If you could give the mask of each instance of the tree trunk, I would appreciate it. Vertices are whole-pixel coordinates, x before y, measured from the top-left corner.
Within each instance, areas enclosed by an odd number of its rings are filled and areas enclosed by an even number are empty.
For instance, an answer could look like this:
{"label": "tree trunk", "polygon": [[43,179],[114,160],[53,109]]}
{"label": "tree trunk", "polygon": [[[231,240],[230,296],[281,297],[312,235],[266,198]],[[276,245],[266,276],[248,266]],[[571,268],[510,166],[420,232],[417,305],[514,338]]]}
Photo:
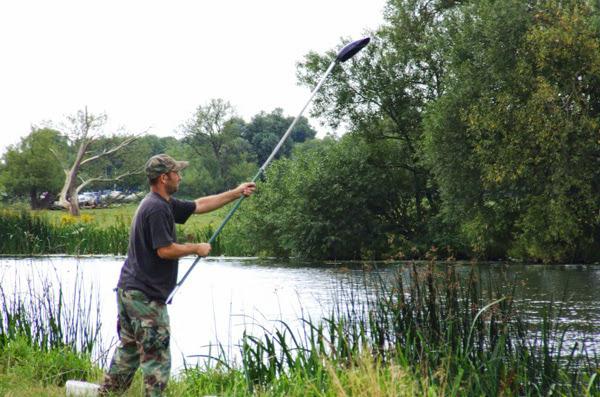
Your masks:
{"label": "tree trunk", "polygon": [[79,216],[80,212],[79,210],[78,197],[76,190],[76,177],[78,172],[79,166],[79,162],[76,162],[71,169],[67,173],[65,181],[59,197],[59,204],[63,207],[67,209],[71,215],[75,216]]}
{"label": "tree trunk", "polygon": [[39,196],[36,190],[30,190],[30,206],[32,210],[39,210],[48,209],[53,202],[55,197],[52,193],[48,192],[44,192]]}
{"label": "tree trunk", "polygon": [[71,186],[69,190],[69,204],[70,202],[69,210],[71,215],[74,216],[79,216],[80,214],[80,210],[78,202],[78,195],[76,191],[75,186]]}
{"label": "tree trunk", "polygon": [[55,197],[55,195],[49,192],[44,192],[46,193],[42,193],[41,197],[38,201],[38,208],[41,209],[46,209],[50,208],[50,207],[54,201]]}
{"label": "tree trunk", "polygon": [[76,189],[77,177],[82,160],[89,144],[86,142],[81,142],[76,158],[70,170],[66,174],[65,182],[61,191],[59,198],[59,204],[70,211],[68,212],[75,217],[80,215],[78,200],[78,195]]}
{"label": "tree trunk", "polygon": [[37,192],[35,189],[31,189],[33,190],[30,190],[30,208],[33,210],[39,209],[39,205],[38,201]]}

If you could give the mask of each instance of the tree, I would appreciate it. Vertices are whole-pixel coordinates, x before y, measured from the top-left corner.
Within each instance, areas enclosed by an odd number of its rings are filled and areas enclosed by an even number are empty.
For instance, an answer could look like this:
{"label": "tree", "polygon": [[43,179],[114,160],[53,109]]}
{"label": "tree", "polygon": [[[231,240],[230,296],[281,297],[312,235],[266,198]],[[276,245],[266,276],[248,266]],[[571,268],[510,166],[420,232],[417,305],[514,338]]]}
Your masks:
{"label": "tree", "polygon": [[599,143],[600,109],[600,32],[597,13],[584,1],[552,1],[540,3],[512,0],[503,2],[489,1],[473,2],[461,8],[461,13],[447,20],[453,45],[447,55],[450,67],[446,93],[430,109],[426,122],[428,134],[427,150],[443,199],[443,214],[448,223],[457,225],[457,229],[468,241],[475,253],[484,257],[509,255],[543,261],[597,260],[600,249],[600,220],[598,216],[600,205]]}
{"label": "tree", "polygon": [[[259,164],[263,164],[269,156],[285,132],[289,127],[295,118],[291,117],[284,117],[282,108],[276,108],[271,113],[261,112],[254,116],[250,122],[246,126],[242,135],[250,144]],[[288,139],[280,150],[276,157],[289,156],[294,143],[300,143],[312,139],[316,136],[316,132],[310,125],[308,121],[305,117],[301,117],[298,121],[291,133]]]}
{"label": "tree", "polygon": [[228,102],[221,99],[212,99],[205,105],[198,107],[193,116],[183,127],[183,140],[194,152],[201,161],[194,165],[195,175],[202,178],[204,187],[212,186],[206,193],[213,193],[229,188],[250,176],[251,172],[257,168],[253,161],[250,144],[241,136],[246,125],[244,120],[236,116],[233,106]]}
{"label": "tree", "polygon": [[[151,156],[161,153],[166,153],[170,147],[176,146],[180,143],[173,137],[158,137],[154,135],[143,135],[127,146],[127,150],[120,150],[109,156],[102,157],[83,168],[80,173],[80,178],[87,179],[95,175],[105,175],[107,178],[116,176],[124,170],[137,169],[143,166]],[[118,186],[120,190],[135,191],[147,190],[148,182],[145,174],[141,173],[134,173],[118,180]],[[94,143],[94,151],[99,152],[107,150],[119,144],[123,137],[117,136],[108,137],[102,136]],[[103,180],[88,184],[87,188],[93,190],[111,189],[115,188],[116,182],[111,180],[101,181]]]}
{"label": "tree", "polygon": [[[442,21],[451,6],[445,2],[425,0],[397,0],[388,2],[385,15],[387,24],[371,34],[372,42],[355,57],[336,69],[316,97],[312,115],[324,118],[329,125],[336,128],[343,122],[347,123],[350,130],[363,136],[374,152],[380,147],[396,146],[394,151],[386,150],[387,156],[373,156],[383,172],[408,172],[412,177],[411,191],[417,228],[409,238],[425,234],[428,222],[437,211],[439,204],[437,193],[422,147],[423,133],[422,118],[427,105],[437,99],[444,90],[445,63],[441,51],[445,45]],[[323,71],[336,55],[336,50],[322,55],[310,52],[299,66],[298,76],[302,84],[311,87],[315,85]]]}
{"label": "tree", "polygon": [[[73,216],[79,216],[78,194],[83,188],[92,183],[97,182],[118,181],[130,175],[143,172],[141,165],[135,169],[122,170],[113,176],[102,175],[88,176],[84,178],[79,174],[82,168],[91,163],[112,155],[138,139],[137,135],[118,138],[114,146],[104,148],[100,150],[95,150],[95,145],[101,137],[101,130],[107,119],[106,114],[95,115],[88,112],[86,108],[67,118],[68,135],[72,148],[76,150],[73,161],[64,165],[65,180],[59,198],[60,205],[68,209]],[[59,162],[61,157],[58,153],[54,152]]]}
{"label": "tree", "polygon": [[184,126],[183,133],[185,140],[200,156],[204,156],[206,147],[208,147],[218,165],[217,170],[219,177],[225,176],[225,165],[222,159],[223,150],[228,138],[225,132],[225,125],[235,117],[235,111],[231,104],[223,99],[212,99],[206,104],[197,108],[191,120]]}
{"label": "tree", "polygon": [[1,175],[2,183],[9,194],[13,196],[28,197],[32,209],[47,208],[60,189],[62,181],[62,169],[57,163],[50,150],[65,151],[67,145],[65,137],[55,130],[44,128],[42,129],[35,129],[17,145],[8,149],[3,158],[4,162]]}
{"label": "tree", "polygon": [[267,169],[265,182],[259,186],[258,192],[240,217],[242,224],[237,231],[246,237],[241,240],[250,241],[253,249],[272,255],[322,259],[341,259],[378,258],[387,253],[389,237],[408,231],[398,229],[409,224],[411,196],[404,193],[411,181],[406,173],[383,173],[374,165],[364,138],[358,135],[349,134],[337,141],[329,139],[321,144],[306,146],[294,152],[292,157],[277,160]]}

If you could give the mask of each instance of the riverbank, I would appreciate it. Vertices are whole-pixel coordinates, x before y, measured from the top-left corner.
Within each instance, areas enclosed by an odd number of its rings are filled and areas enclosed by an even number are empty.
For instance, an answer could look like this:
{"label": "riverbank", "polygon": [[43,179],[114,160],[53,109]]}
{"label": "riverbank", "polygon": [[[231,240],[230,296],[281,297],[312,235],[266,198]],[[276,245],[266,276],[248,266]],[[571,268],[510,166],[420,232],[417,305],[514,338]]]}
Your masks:
{"label": "riverbank", "polygon": [[[209,395],[228,396],[279,396],[283,395],[300,397],[313,396],[387,396],[442,395],[434,388],[420,384],[410,370],[399,365],[383,365],[375,363],[367,356],[350,367],[342,368],[324,358],[323,363],[324,379],[308,377],[297,374],[292,377],[281,377],[267,385],[253,385],[248,383],[244,370],[219,368],[206,369],[196,368],[187,370],[178,377],[170,380],[165,395],[175,397],[193,397]],[[74,371],[86,367],[91,367],[90,375],[85,378],[94,383],[100,383],[102,379],[102,370],[81,358],[73,356],[65,356],[58,366],[56,357],[65,352],[41,352],[22,345],[8,348],[0,357],[0,393],[7,397],[65,397],[64,376],[49,370],[51,368],[64,370],[70,360],[68,371]],[[144,397],[141,373],[137,372],[130,389],[122,396],[129,397]],[[8,368],[5,361],[8,354],[12,360]]]}
{"label": "riverbank", "polygon": [[[30,210],[22,205],[15,205],[0,207],[0,252],[5,255],[51,255],[55,254],[78,255],[121,255],[126,252],[129,235],[129,229],[137,204],[131,203],[107,208],[83,209],[80,217],[73,217],[64,211],[48,210]],[[518,263],[523,261],[506,256],[487,256],[463,250],[457,251],[450,246],[433,242],[412,242],[399,235],[389,234],[387,248],[381,247],[376,253],[367,249],[359,255],[347,257],[325,256],[303,256],[303,252],[296,252],[281,245],[276,230],[267,235],[262,235],[255,230],[256,221],[268,229],[268,223],[250,206],[247,210],[236,215],[213,243],[212,255],[273,257],[286,258],[295,257],[316,260],[321,259],[348,262],[348,259],[377,261],[418,260],[478,261],[487,260],[499,260],[503,258],[507,261]],[[177,234],[179,242],[193,242],[208,241],[230,210],[227,206],[213,212],[191,217],[185,225],[177,225]],[[575,263],[588,264],[600,263],[591,255],[588,260]],[[319,245],[318,241],[312,243]]]}

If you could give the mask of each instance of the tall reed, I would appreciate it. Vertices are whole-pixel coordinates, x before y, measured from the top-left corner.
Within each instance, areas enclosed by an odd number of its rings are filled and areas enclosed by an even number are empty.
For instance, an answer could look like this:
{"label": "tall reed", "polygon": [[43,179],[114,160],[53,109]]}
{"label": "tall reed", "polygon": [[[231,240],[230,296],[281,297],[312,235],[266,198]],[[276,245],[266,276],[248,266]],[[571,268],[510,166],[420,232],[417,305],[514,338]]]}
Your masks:
{"label": "tall reed", "polygon": [[62,286],[55,287],[48,279],[41,280],[41,287],[36,287],[34,280],[29,279],[26,288],[21,291],[17,282],[11,294],[6,294],[4,286],[0,285],[0,305],[2,309],[2,314],[0,318],[0,347],[19,337],[25,337],[29,344],[43,350],[65,347],[84,353],[90,354],[98,341],[101,323],[98,306],[94,307],[91,297],[92,291],[85,291],[81,286],[82,281],[78,276],[72,297],[65,297]]}
{"label": "tall reed", "polygon": [[[332,386],[332,365],[335,373],[362,365],[366,353],[378,365],[388,368],[396,366],[407,368],[424,383],[423,390],[433,388],[438,395],[516,395],[539,396],[551,394],[579,396],[600,394],[600,385],[597,373],[599,366],[598,358],[578,342],[570,342],[565,339],[565,330],[553,305],[548,305],[541,323],[530,323],[512,299],[514,287],[492,286],[482,288],[479,276],[473,271],[465,278],[458,277],[453,265],[438,273],[432,265],[422,269],[413,264],[403,272],[399,272],[393,281],[378,279],[375,288],[342,291],[343,297],[328,316],[318,321],[302,318],[303,327],[299,331],[284,323],[259,335],[245,334],[240,344],[241,366],[250,392],[267,389],[289,379],[311,379],[311,384],[324,388]],[[358,299],[361,293],[367,299]]]}
{"label": "tall reed", "polygon": [[29,279],[26,288],[22,290],[17,283],[11,293],[7,293],[5,285],[0,285],[0,305],[2,309],[0,320],[0,366],[3,379],[12,379],[12,383],[19,378],[24,382],[40,383],[44,385],[63,385],[69,379],[87,379],[94,376],[98,369],[93,364],[91,360],[93,348],[99,344],[100,320],[99,309],[92,304],[91,291],[86,291],[78,280],[72,296],[65,296],[62,286],[55,287],[47,279],[41,281],[41,288],[35,285],[35,280]]}
{"label": "tall reed", "polygon": [[[66,216],[59,222],[54,222],[42,215],[35,214],[28,210],[16,211],[4,209],[0,211],[0,252],[5,255],[32,255],[55,254],[85,255],[94,254],[122,255],[127,251],[130,225],[125,219],[119,218],[115,223],[103,227],[88,221],[83,215],[80,219]],[[207,241],[213,235],[214,227],[210,224],[201,228],[193,230],[189,227],[178,226],[178,235],[181,242],[192,241],[196,242]],[[235,244],[224,244],[222,235],[213,244],[213,256],[236,251]]]}
{"label": "tall reed", "polygon": [[76,255],[93,254],[124,254],[127,248],[129,231],[129,226],[121,220],[113,225],[103,228],[89,222],[72,220],[66,217],[62,222],[55,223],[43,216],[34,214],[25,210],[18,212],[3,209],[0,213],[0,252],[7,255],[72,254]]}

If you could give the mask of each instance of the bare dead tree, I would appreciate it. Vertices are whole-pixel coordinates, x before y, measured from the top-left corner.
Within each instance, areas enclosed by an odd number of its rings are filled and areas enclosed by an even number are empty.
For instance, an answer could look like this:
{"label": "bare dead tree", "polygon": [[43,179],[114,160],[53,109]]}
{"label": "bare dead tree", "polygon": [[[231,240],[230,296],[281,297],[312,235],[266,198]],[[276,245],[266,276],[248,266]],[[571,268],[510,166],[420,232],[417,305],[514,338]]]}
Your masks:
{"label": "bare dead tree", "polygon": [[[101,158],[107,157],[112,155],[138,139],[139,135],[125,137],[115,146],[105,149],[98,153],[90,153],[90,145],[102,136],[102,128],[106,122],[107,118],[106,114],[95,115],[88,112],[86,106],[84,110],[80,110],[74,115],[67,117],[67,134],[69,138],[77,148],[77,152],[75,158],[71,164],[63,164],[65,175],[65,181],[59,196],[59,204],[63,207],[69,210],[70,214],[76,216],[80,214],[78,198],[79,192],[86,186],[93,182],[104,181],[118,181],[128,176],[141,173],[143,169],[131,170],[126,170],[122,173],[113,177],[108,177],[98,176],[85,179],[80,176],[81,168],[88,164]],[[61,160],[60,156],[55,152],[57,159]]]}

